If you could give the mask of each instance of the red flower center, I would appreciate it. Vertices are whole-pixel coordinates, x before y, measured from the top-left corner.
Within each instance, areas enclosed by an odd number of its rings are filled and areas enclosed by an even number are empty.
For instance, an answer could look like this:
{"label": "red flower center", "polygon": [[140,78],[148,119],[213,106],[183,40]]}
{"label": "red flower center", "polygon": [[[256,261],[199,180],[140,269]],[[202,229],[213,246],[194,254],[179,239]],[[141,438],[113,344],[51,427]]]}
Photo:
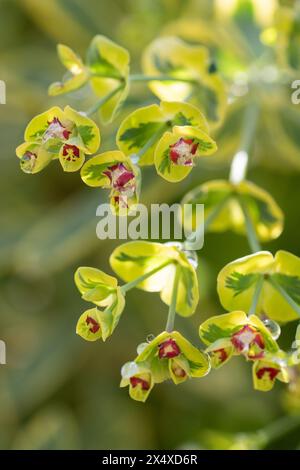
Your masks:
{"label": "red flower center", "polygon": [[78,147],[74,145],[64,144],[62,153],[66,160],[75,162],[80,155],[80,151]]}
{"label": "red flower center", "polygon": [[228,358],[228,354],[225,349],[226,348],[221,348],[212,352],[217,356],[217,357],[221,364],[222,363]]}
{"label": "red flower center", "polygon": [[110,179],[111,184],[111,188],[121,193],[125,193],[127,197],[132,197],[134,193],[135,189],[135,177],[134,172],[126,168],[126,166],[122,163],[118,163],[111,166],[105,171],[102,173]]}
{"label": "red flower center", "polygon": [[59,119],[55,117],[49,122],[48,120],[48,127],[44,134],[43,139],[45,141],[54,138],[66,140],[68,139],[71,133],[65,126],[63,126]]}
{"label": "red flower center", "polygon": [[271,380],[273,381],[279,373],[280,371],[279,369],[271,367],[263,367],[257,371],[256,374],[258,378],[258,379],[262,379],[265,374],[268,374],[270,379]]}
{"label": "red flower center", "polygon": [[99,331],[100,327],[99,323],[93,318],[89,316],[87,316],[86,320],[86,324],[89,325],[91,325],[89,329],[90,332],[93,333],[97,333]]}
{"label": "red flower center", "polygon": [[236,350],[241,353],[247,355],[249,359],[258,359],[263,357],[265,345],[263,337],[256,329],[249,325],[245,325],[236,333],[232,336],[231,341]]}
{"label": "red flower center", "polygon": [[168,358],[169,359],[177,356],[181,353],[180,349],[176,343],[172,338],[171,338],[158,345],[159,351],[159,357],[160,359],[164,358]]}
{"label": "red flower center", "polygon": [[133,388],[139,386],[143,389],[141,390],[149,390],[150,386],[150,383],[142,378],[133,376],[133,377],[130,378],[130,383]]}
{"label": "red flower center", "polygon": [[187,139],[181,138],[174,144],[170,145],[170,151],[169,155],[172,162],[177,165],[184,166],[193,166],[193,158],[196,152],[198,147],[198,143],[195,143],[193,139]]}
{"label": "red flower center", "polygon": [[180,378],[184,378],[187,375],[184,369],[177,364],[175,363],[173,363],[172,368],[172,370],[175,376]]}

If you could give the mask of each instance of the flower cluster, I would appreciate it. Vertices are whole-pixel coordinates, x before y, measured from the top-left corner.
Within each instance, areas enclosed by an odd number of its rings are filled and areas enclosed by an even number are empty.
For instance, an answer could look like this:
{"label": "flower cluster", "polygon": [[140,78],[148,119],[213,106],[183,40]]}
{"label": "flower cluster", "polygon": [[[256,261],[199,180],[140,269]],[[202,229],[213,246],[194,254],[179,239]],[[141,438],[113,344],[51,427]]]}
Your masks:
{"label": "flower cluster", "polygon": [[[277,342],[280,335],[280,325],[295,320],[300,316],[300,259],[287,251],[280,250],[275,255],[261,249],[260,243],[276,239],[282,233],[284,217],[280,208],[269,193],[246,179],[248,160],[257,124],[259,103],[255,103],[246,110],[240,149],[234,156],[229,179],[208,181],[195,188],[184,196],[181,204],[205,204],[204,227],[198,226],[194,211],[183,223],[189,231],[221,232],[228,230],[247,236],[252,253],[227,264],[218,274],[217,289],[220,301],[227,313],[209,318],[199,326],[199,336],[206,350],[195,347],[174,328],[175,316],[189,317],[195,313],[199,299],[198,279],[195,264],[196,254],[188,252],[187,243],[167,244],[139,241],[125,243],[114,250],[110,258],[111,269],[126,283],[120,286],[117,279],[95,268],[79,267],[75,274],[75,282],[83,299],[92,305],[78,319],[76,333],[88,341],[105,340],[112,335],[125,308],[125,295],[132,287],[159,294],[162,302],[168,306],[168,316],[165,330],[153,339],[139,345],[136,359],[123,365],[121,387],[128,386],[131,398],[144,402],[155,385],[166,380],[179,384],[191,377],[202,377],[209,373],[211,367],[218,369],[238,354],[251,362],[254,388],[263,391],[272,390],[275,381],[292,382],[298,368],[292,353],[281,350]],[[25,142],[16,149],[23,172],[35,174],[42,170],[53,160],[58,158],[65,172],[81,171],[81,178],[87,186],[109,189],[111,206],[118,215],[127,215],[140,200],[142,167],[153,164],[158,175],[168,182],[178,183],[189,175],[199,158],[212,156],[218,149],[212,133],[223,121],[228,100],[225,85],[206,46],[188,43],[174,36],[164,36],[154,40],[145,50],[142,59],[143,74],[130,75],[130,57],[127,50],[105,37],[98,34],[91,42],[84,61],[66,45],[58,45],[58,56],[68,72],[67,79],[50,85],[49,94],[53,96],[73,92],[89,83],[98,100],[89,111],[78,112],[67,106],[63,110],[56,106],[32,119],[25,131]],[[123,119],[116,133],[116,148],[94,156],[100,145],[100,131],[89,116],[97,112],[102,122],[112,122],[126,102],[132,83],[145,81],[160,102],[134,110]],[[288,8],[279,10],[279,16],[286,17],[284,31],[275,23],[272,27],[279,39],[277,49],[279,63],[287,36],[296,43],[298,39],[296,32],[297,19]],[[285,56],[289,72],[294,66],[294,53]],[[232,85],[232,99],[238,96]],[[249,87],[255,81],[249,76]]]}
{"label": "flower cluster", "polygon": [[94,341],[101,339],[104,341],[112,334],[118,323],[125,305],[125,300],[121,290],[117,282],[116,278],[112,277],[97,269],[88,267],[82,267],[77,269],[75,276],[75,283],[84,300],[96,306],[85,311],[80,317],[77,323],[76,332],[83,338],[88,341]]}
{"label": "flower cluster", "polygon": [[56,106],[37,116],[31,120],[26,129],[24,137],[25,142],[18,147],[16,151],[17,155],[20,159],[21,169],[26,173],[34,174],[44,169],[52,160],[59,159],[64,171],[69,172],[74,172],[81,168],[85,160],[85,155],[91,154],[96,152],[100,144],[100,135],[99,130],[95,123],[89,118],[77,112],[68,106],[63,110]]}
{"label": "flower cluster", "polygon": [[201,325],[199,329],[200,339],[208,346],[206,351],[210,354],[212,367],[217,368],[222,366],[234,355],[242,355],[249,361],[253,361],[253,380],[255,389],[264,391],[268,391],[272,388],[276,378],[284,382],[288,381],[287,367],[284,355],[280,350],[275,340],[270,331],[260,319],[255,315],[247,316],[243,311],[235,311],[230,313],[210,318]]}
{"label": "flower cluster", "polygon": [[177,385],[185,381],[191,377],[202,377],[209,373],[210,367],[210,362],[208,356],[203,352],[196,348],[177,331],[168,332],[164,331],[149,343],[142,343],[138,348],[138,356],[134,361],[126,363],[122,368],[121,372],[122,378],[120,386],[122,387],[129,386],[129,396],[135,400],[144,402],[148,397],[155,384],[170,379]]}

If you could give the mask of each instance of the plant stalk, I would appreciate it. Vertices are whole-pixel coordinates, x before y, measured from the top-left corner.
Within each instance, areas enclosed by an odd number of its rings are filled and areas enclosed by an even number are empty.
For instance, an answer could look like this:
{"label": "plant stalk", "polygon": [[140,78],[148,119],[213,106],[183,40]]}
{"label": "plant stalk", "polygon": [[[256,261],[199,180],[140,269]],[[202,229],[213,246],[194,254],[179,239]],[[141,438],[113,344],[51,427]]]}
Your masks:
{"label": "plant stalk", "polygon": [[245,219],[247,234],[249,245],[253,253],[260,251],[261,251],[261,247],[257,237],[256,232],[254,227],[247,206],[241,196],[239,200]]}
{"label": "plant stalk", "polygon": [[123,84],[113,90],[105,96],[99,100],[88,110],[85,113],[86,116],[90,116],[97,112],[102,106],[106,103],[121,90],[124,86]]}
{"label": "plant stalk", "polygon": [[256,284],[256,285],[252,301],[248,314],[249,315],[254,315],[256,314],[256,310],[261,292],[263,286],[264,278],[262,274],[260,277],[260,278]]}
{"label": "plant stalk", "polygon": [[290,306],[299,316],[300,318],[300,307],[290,296],[286,291],[286,290],[282,288],[272,276],[271,276],[267,278],[268,281],[287,302]]}
{"label": "plant stalk", "polygon": [[125,284],[121,287],[121,290],[123,294],[135,287],[146,279],[153,275],[168,265],[169,265],[174,262],[172,261],[174,260],[167,260],[167,261],[158,266],[152,270],[137,278],[132,281]]}
{"label": "plant stalk", "polygon": [[130,75],[129,79],[131,82],[158,81],[170,81],[187,83],[192,84],[197,84],[197,81],[195,79],[181,78],[172,76],[164,75],[149,76],[141,74],[132,74],[134,75]]}
{"label": "plant stalk", "polygon": [[169,311],[166,326],[166,331],[168,332],[172,332],[174,328],[175,319],[176,313],[176,306],[177,302],[178,288],[180,277],[181,272],[180,271],[180,267],[176,265],[176,270],[174,280],[172,294],[171,303],[169,307]]}

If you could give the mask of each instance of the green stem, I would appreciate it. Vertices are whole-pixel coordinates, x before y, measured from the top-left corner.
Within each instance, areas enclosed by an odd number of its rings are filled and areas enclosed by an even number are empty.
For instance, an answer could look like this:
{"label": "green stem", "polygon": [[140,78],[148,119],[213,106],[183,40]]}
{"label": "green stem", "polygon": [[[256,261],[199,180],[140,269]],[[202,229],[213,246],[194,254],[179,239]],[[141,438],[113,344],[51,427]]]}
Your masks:
{"label": "green stem", "polygon": [[250,104],[245,113],[244,120],[244,124],[241,142],[240,149],[246,151],[247,153],[250,151],[253,144],[255,131],[256,131],[259,114],[259,110],[257,105],[255,102]]}
{"label": "green stem", "polygon": [[153,275],[168,265],[174,262],[172,261],[174,260],[167,260],[167,261],[158,266],[150,271],[128,283],[124,284],[121,288],[122,293],[124,294],[128,291],[135,287],[146,279]]}
{"label": "green stem", "polygon": [[253,253],[260,251],[261,251],[261,247],[257,237],[255,229],[247,207],[242,197],[239,197],[239,202],[245,218],[245,222],[246,226],[248,241],[251,249]]}
{"label": "green stem", "polygon": [[247,172],[249,160],[249,153],[253,144],[255,131],[256,131],[259,112],[258,105],[254,102],[249,105],[245,112],[243,123],[243,128],[239,150],[234,156],[231,164],[229,180],[234,184],[238,184],[240,181],[244,180]]}
{"label": "green stem", "polygon": [[122,84],[113,90],[105,96],[96,102],[94,106],[93,106],[88,110],[85,113],[86,116],[90,116],[94,114],[96,112],[106,103],[115,95],[125,86]]}
{"label": "green stem", "polygon": [[197,81],[193,79],[175,77],[173,76],[163,75],[157,76],[159,75],[153,76],[149,76],[141,74],[135,74],[130,76],[129,78],[131,82],[158,81],[170,81],[188,83],[193,84],[197,84]]}
{"label": "green stem", "polygon": [[267,280],[287,302],[294,311],[300,316],[300,307],[290,296],[286,291],[286,290],[282,288],[272,276],[268,276]]}
{"label": "green stem", "polygon": [[118,81],[123,82],[125,81],[124,77],[123,77],[118,74],[112,75],[110,74],[92,73],[91,72],[90,77],[98,78],[102,78],[118,80]]}
{"label": "green stem", "polygon": [[180,268],[179,266],[176,266],[176,270],[174,280],[172,294],[171,302],[169,307],[169,311],[166,326],[166,331],[168,332],[172,332],[174,328],[175,317],[176,313],[176,306],[177,302],[178,286],[179,282],[181,273]]}
{"label": "green stem", "polygon": [[251,315],[252,315],[256,314],[256,310],[261,292],[263,286],[264,278],[262,274],[260,277],[260,278],[256,284],[256,285],[252,301],[248,314]]}

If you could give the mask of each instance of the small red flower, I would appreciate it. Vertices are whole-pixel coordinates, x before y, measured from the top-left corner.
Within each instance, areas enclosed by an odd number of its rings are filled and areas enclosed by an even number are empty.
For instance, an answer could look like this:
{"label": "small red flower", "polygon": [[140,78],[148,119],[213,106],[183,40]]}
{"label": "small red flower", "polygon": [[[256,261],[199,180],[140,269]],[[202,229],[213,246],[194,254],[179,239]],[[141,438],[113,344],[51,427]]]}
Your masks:
{"label": "small red flower", "polygon": [[141,386],[142,390],[149,390],[150,388],[150,383],[142,378],[133,376],[133,377],[130,378],[130,383],[133,388],[138,387],[136,386]]}
{"label": "small red flower", "polygon": [[45,142],[50,139],[59,139],[68,140],[69,137],[71,133],[65,126],[63,126],[59,119],[55,117],[49,122],[48,120],[48,127],[43,137],[44,142]]}
{"label": "small red flower", "polygon": [[193,139],[188,139],[180,138],[176,143],[170,146],[170,158],[173,163],[177,165],[184,166],[193,166],[193,158],[196,153],[198,147],[198,143],[195,143]]}
{"label": "small red flower", "polygon": [[177,356],[181,353],[180,349],[176,343],[172,338],[171,338],[158,345],[159,351],[159,357],[160,359],[164,358],[168,358],[169,359]]}
{"label": "small red flower", "polygon": [[258,379],[262,379],[262,378],[266,373],[269,374],[269,378],[273,381],[276,377],[279,374],[280,370],[272,367],[262,367],[261,369],[257,370],[256,374],[258,378]]}
{"label": "small red flower", "polygon": [[265,345],[263,337],[255,328],[249,325],[245,325],[237,332],[232,336],[231,341],[236,350],[240,353],[247,355],[249,359],[258,359],[263,357]]}
{"label": "small red flower", "polygon": [[63,156],[67,158],[65,159],[68,161],[76,161],[77,157],[78,159],[80,155],[80,151],[78,147],[74,145],[64,144],[63,149]]}
{"label": "small red flower", "polygon": [[214,352],[215,356],[216,354],[219,360],[221,364],[222,363],[226,361],[228,357],[228,354],[224,348],[220,348],[222,349],[215,350]]}
{"label": "small red flower", "polygon": [[99,331],[100,327],[99,323],[96,320],[89,316],[87,316],[86,320],[86,324],[89,325],[91,325],[89,329],[90,332],[93,333],[97,333]]}
{"label": "small red flower", "polygon": [[118,163],[113,165],[103,172],[110,179],[112,188],[116,190],[121,192],[127,190],[128,188],[133,186],[132,184],[135,177],[134,173],[126,168],[126,166],[122,163]]}

